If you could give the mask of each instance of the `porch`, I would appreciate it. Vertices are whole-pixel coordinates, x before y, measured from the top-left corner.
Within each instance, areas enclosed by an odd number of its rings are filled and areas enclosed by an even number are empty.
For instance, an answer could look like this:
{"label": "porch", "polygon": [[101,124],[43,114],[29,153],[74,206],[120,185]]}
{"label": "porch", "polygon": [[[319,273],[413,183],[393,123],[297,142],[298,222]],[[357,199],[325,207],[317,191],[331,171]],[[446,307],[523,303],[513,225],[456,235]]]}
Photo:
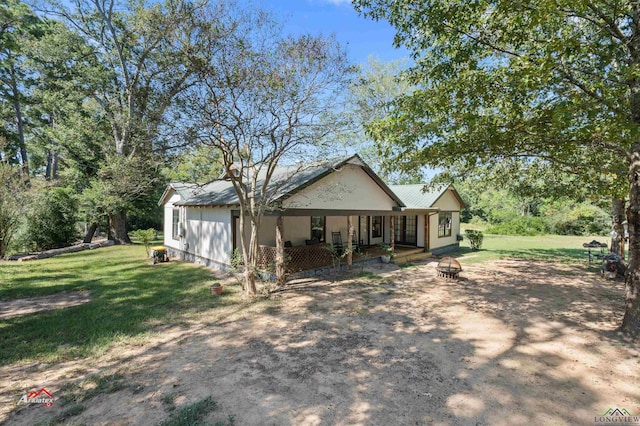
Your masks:
{"label": "porch", "polygon": [[[304,271],[327,268],[337,265],[338,259],[342,265],[347,263],[346,257],[339,259],[332,253],[331,244],[318,244],[309,246],[287,247],[284,248],[284,266],[286,274],[292,274]],[[384,255],[389,255],[388,251],[378,246],[368,246],[359,248],[352,253],[352,263],[355,264],[378,258]],[[277,248],[272,246],[259,245],[259,259],[258,264],[260,269],[268,271],[274,271],[276,262],[277,252]],[[420,248],[405,246],[400,246],[396,245],[394,251],[395,258],[404,262],[415,259],[431,255]]]}

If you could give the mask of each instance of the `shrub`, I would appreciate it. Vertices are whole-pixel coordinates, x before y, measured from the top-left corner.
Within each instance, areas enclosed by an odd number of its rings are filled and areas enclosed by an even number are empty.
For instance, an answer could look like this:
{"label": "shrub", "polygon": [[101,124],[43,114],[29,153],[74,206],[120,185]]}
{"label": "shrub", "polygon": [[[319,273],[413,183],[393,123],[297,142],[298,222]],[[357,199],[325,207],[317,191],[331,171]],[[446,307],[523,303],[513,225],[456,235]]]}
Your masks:
{"label": "shrub", "polygon": [[492,226],[485,231],[490,234],[511,235],[522,235],[531,236],[549,233],[550,228],[546,220],[540,217],[525,216],[521,216]]}
{"label": "shrub", "polygon": [[478,250],[481,248],[483,240],[483,233],[480,231],[470,230],[466,230],[465,235],[469,241],[472,250]]}
{"label": "shrub", "polygon": [[150,248],[151,242],[155,239],[156,235],[156,230],[152,228],[144,230],[137,230],[130,232],[131,236],[141,242],[144,246],[148,257],[150,256]]}
{"label": "shrub", "polygon": [[70,188],[55,187],[44,189],[40,196],[35,199],[26,217],[26,239],[38,250],[45,250],[67,246],[73,243],[77,237],[76,221],[78,210],[78,204]]}
{"label": "shrub", "polygon": [[599,207],[584,203],[576,206],[567,211],[560,212],[551,218],[551,226],[554,233],[565,235],[606,235],[609,233],[611,224],[610,216]]}

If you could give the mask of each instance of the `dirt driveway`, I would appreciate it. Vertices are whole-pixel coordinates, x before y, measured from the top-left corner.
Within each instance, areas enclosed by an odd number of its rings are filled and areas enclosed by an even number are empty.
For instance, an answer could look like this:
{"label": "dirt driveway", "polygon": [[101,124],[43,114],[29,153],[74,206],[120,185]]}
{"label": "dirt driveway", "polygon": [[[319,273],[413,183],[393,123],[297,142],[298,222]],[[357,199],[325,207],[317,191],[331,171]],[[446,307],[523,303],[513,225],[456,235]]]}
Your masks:
{"label": "dirt driveway", "polygon": [[638,347],[612,332],[622,315],[622,283],[605,280],[581,267],[522,261],[505,261],[467,266],[460,282],[437,279],[433,262],[403,269],[382,265],[369,269],[369,275],[335,281],[319,281],[311,287],[284,292],[267,301],[249,304],[223,314],[212,312],[188,326],[168,326],[151,342],[112,351],[98,360],[81,360],[61,365],[23,365],[0,368],[0,419],[10,424],[31,424],[64,411],[64,402],[49,408],[35,405],[7,414],[25,389],[42,385],[54,393],[93,374],[118,378],[123,385],[83,401],[84,409],[76,415],[67,415],[65,421],[88,424],[154,425],[168,417],[166,401],[171,399],[179,406],[212,396],[219,408],[205,420],[226,422],[232,414],[236,425],[412,425],[421,424],[448,425],[557,425],[594,424],[595,417],[616,406],[640,416],[640,362]]}

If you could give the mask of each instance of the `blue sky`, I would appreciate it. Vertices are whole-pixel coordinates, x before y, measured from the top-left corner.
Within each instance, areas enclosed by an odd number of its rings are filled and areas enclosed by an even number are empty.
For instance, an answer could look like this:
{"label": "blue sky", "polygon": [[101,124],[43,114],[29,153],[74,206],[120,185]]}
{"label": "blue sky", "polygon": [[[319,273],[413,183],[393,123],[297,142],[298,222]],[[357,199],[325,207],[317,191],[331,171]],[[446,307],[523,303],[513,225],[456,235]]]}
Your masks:
{"label": "blue sky", "polygon": [[358,15],[349,0],[255,0],[256,4],[273,12],[284,21],[284,32],[295,34],[308,33],[315,35],[322,34],[326,35],[335,34],[336,38],[346,49],[350,59],[355,64],[365,63],[369,54],[374,55],[385,61],[397,59],[409,56],[405,49],[400,50],[393,48],[392,43],[395,32],[391,26],[385,21],[375,21]]}

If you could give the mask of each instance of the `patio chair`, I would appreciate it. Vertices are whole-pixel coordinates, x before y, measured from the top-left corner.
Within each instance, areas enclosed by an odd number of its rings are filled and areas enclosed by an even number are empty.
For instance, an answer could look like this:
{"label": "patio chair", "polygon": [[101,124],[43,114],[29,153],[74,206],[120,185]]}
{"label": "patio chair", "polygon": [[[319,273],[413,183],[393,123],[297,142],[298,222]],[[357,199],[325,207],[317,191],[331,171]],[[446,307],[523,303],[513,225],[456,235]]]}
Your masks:
{"label": "patio chair", "polygon": [[355,234],[352,237],[352,247],[353,251],[359,253],[360,251],[360,246],[356,237]]}
{"label": "patio chair", "polygon": [[338,254],[338,255],[342,255],[343,251],[343,246],[342,241],[341,232],[337,231],[339,232],[332,232],[332,244]]}

